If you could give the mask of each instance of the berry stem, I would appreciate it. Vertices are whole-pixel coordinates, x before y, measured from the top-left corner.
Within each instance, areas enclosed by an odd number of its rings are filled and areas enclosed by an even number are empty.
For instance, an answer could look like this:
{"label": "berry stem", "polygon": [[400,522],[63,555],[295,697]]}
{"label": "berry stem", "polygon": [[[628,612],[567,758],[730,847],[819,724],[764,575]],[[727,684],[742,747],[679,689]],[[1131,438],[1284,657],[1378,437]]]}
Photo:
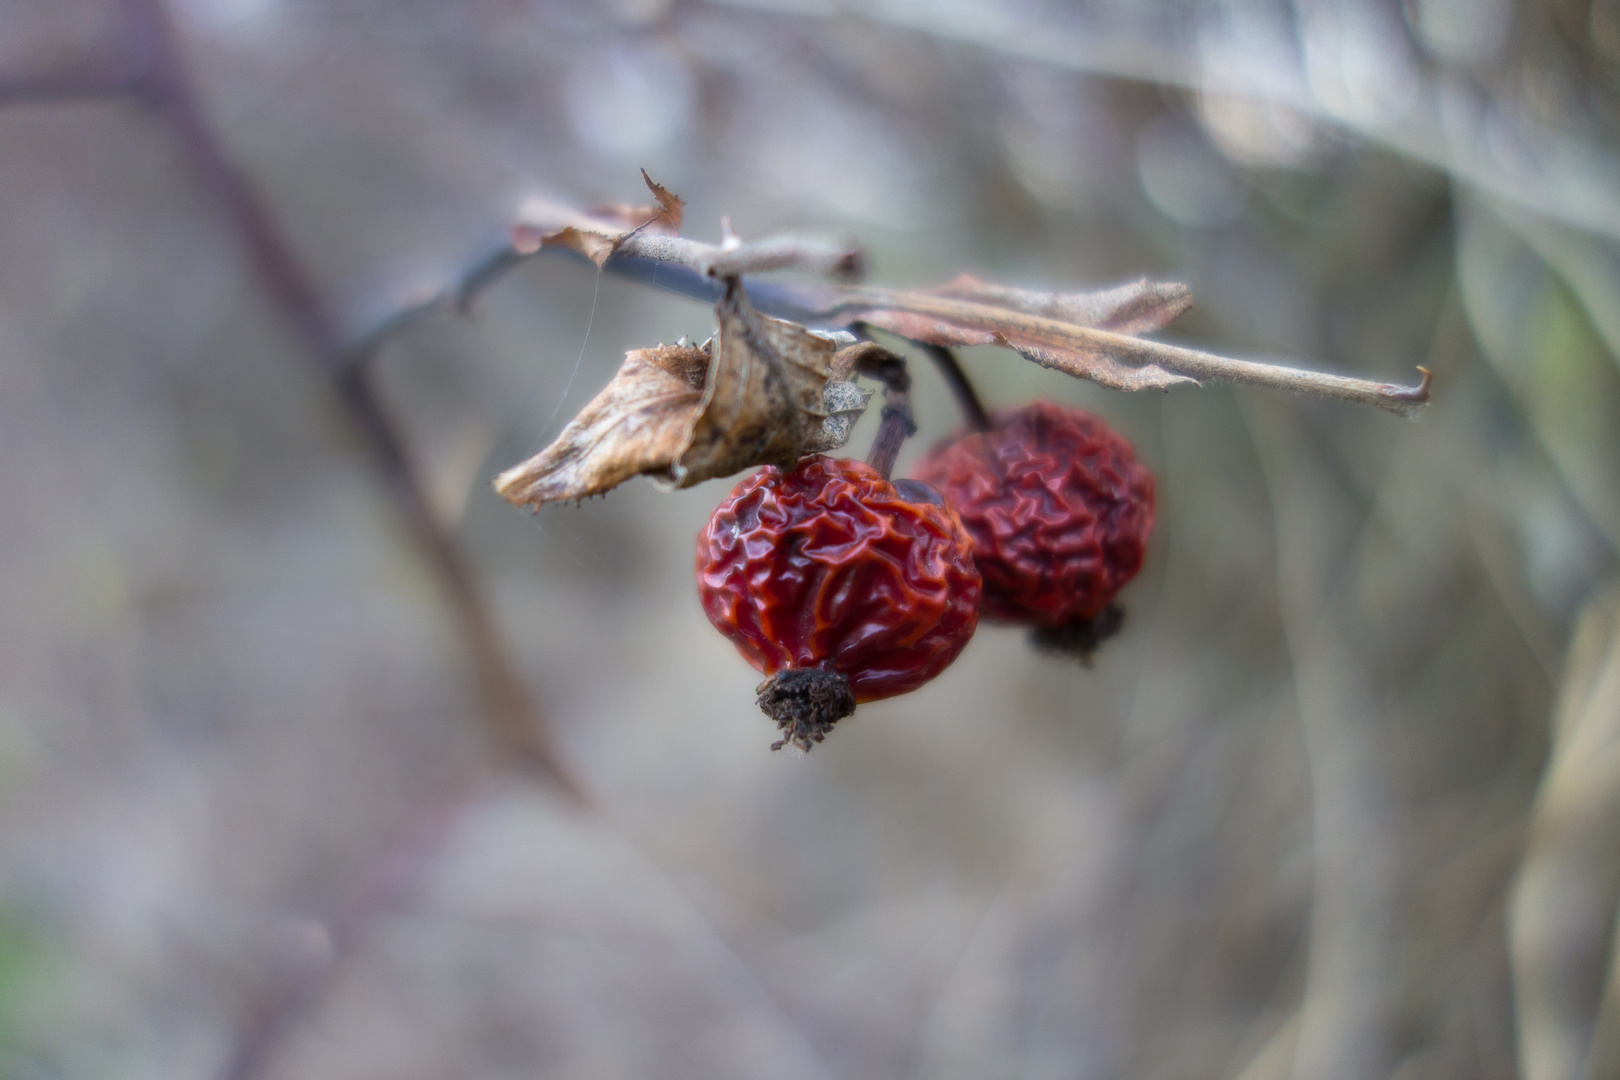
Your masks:
{"label": "berry stem", "polygon": [[866,461],[886,480],[891,479],[894,466],[900,449],[905,439],[917,430],[909,405],[909,391],[886,390],[880,426]]}
{"label": "berry stem", "polygon": [[917,431],[909,401],[910,381],[905,358],[870,340],[865,340],[841,350],[832,361],[833,378],[839,378],[851,370],[882,383],[884,387],[884,406],[881,413],[881,423],[866,461],[887,480],[891,478],[894,465],[904,440]]}
{"label": "berry stem", "polygon": [[933,360],[952,392],[970,428],[975,431],[989,431],[992,427],[992,421],[965,371],[952,350],[945,346],[924,342],[916,342]]}

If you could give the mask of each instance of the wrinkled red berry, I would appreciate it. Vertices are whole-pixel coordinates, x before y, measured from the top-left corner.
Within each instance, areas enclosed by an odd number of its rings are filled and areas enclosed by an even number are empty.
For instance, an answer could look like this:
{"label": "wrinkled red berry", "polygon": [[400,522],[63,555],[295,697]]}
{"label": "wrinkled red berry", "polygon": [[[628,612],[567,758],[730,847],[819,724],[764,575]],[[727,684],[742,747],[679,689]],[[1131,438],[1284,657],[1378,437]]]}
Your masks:
{"label": "wrinkled red berry", "polygon": [[912,691],[940,673],[962,650],[976,627],[981,584],[972,556],[972,541],[937,493],[911,480],[892,484],[867,463],[814,456],[787,473],[769,466],[743,480],[715,512],[697,540],[697,572],[704,613],[755,668],[773,677],[762,686],[760,703],[785,732],[785,740],[807,749],[856,704]]}
{"label": "wrinkled red berry", "polygon": [[997,414],[990,431],[970,433],[936,447],[918,466],[918,475],[941,490],[975,540],[975,560],[984,580],[983,611],[988,618],[1034,626],[1052,642],[1065,642],[1084,654],[1117,625],[1118,615],[1109,602],[1140,570],[1154,517],[1154,481],[1150,471],[1136,461],[1129,443],[1095,416],[1047,402]]}

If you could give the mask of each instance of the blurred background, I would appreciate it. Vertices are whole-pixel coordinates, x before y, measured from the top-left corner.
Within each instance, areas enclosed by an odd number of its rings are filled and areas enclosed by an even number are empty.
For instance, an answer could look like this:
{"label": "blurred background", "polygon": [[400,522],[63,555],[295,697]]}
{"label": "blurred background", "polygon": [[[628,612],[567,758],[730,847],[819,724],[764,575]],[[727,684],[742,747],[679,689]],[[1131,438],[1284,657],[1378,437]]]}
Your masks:
{"label": "blurred background", "polygon": [[[1620,147],[1620,4],[1610,0],[1211,0],[1207,2],[527,0],[3,0],[0,4],[0,1047],[8,1077],[1099,1078],[1620,1076],[1620,976],[1611,960],[1620,878]],[[693,540],[726,484],[667,494],[639,481],[584,505],[523,514],[493,496],[490,477],[545,444],[636,347],[710,332],[707,306],[548,253],[490,284],[466,316],[434,309],[345,369],[342,350],[407,300],[443,288],[501,238],[523,200],[644,201],[640,166],[687,199],[687,236],[824,226],[861,239],[874,283],[929,287],[965,271],[1004,284],[1067,291],[1149,276],[1188,283],[1198,304],[1167,339],[1400,383],[1432,368],[1436,399],[1419,419],[1221,385],[1126,397],[984,348],[962,360],[993,405],[1049,397],[1102,413],[1158,474],[1159,524],[1122,633],[1088,671],[1032,652],[1019,631],[987,625],[946,675],[909,697],[865,706],[810,756],[771,752],[752,672],[703,619],[692,578]],[[510,659],[590,805],[510,768],[490,737],[465,608],[481,589]],[[948,392],[919,361],[917,438],[899,466],[958,423]],[[369,400],[399,438],[424,494],[413,526],[398,472],[365,422]]]}

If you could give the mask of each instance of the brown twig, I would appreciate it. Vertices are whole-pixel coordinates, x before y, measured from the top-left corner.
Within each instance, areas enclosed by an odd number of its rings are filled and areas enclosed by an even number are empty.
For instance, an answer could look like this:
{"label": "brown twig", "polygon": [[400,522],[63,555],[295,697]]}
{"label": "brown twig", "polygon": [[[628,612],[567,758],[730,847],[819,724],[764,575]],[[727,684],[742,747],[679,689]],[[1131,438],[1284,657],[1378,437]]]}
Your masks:
{"label": "brown twig", "polygon": [[990,417],[965,371],[952,350],[944,346],[930,343],[918,342],[919,346],[929,355],[952,392],[970,428],[975,431],[989,431],[993,425]]}
{"label": "brown twig", "polygon": [[[1128,366],[1159,369],[1171,376],[1198,381],[1212,380],[1276,389],[1333,400],[1370,405],[1404,416],[1412,416],[1430,401],[1431,374],[1420,366],[1421,381],[1411,386],[1342,376],[1286,365],[1232,358],[1001,306],[930,293],[865,286],[776,286],[768,291],[749,285],[755,307],[763,312],[836,325],[853,325],[867,312],[886,310],[927,316],[955,325],[992,333],[1004,341],[1107,356]],[[714,299],[716,279],[767,270],[798,269],[836,277],[860,272],[858,249],[787,235],[749,244],[729,240],[719,246],[656,233],[635,232],[622,239],[602,269],[652,280],[648,265],[670,267],[675,274],[658,283],[704,299]],[[479,260],[457,285],[418,307],[442,304],[452,298],[463,305],[477,289],[540,247],[492,255]],[[949,369],[939,355],[931,353],[967,409],[984,409],[963,399],[953,375],[962,375],[952,356]],[[542,230],[550,226],[540,221],[527,223],[530,228]],[[409,309],[390,320],[397,324],[409,317]],[[979,424],[978,416],[969,412],[970,422]]]}
{"label": "brown twig", "polygon": [[412,328],[429,316],[443,310],[467,315],[477,294],[532,257],[532,253],[520,252],[508,241],[483,253],[460,272],[448,286],[426,295],[402,298],[396,307],[353,341],[347,349],[349,366],[358,366],[371,359],[388,341]]}
{"label": "brown twig", "polygon": [[1304,995],[1299,1010],[1292,1071],[1295,1077],[1354,1078],[1387,1075],[1393,1039],[1392,1000],[1401,917],[1394,874],[1395,843],[1387,773],[1377,752],[1377,732],[1384,714],[1371,679],[1348,642],[1355,627],[1350,613],[1354,564],[1311,543],[1306,518],[1311,491],[1297,473],[1280,464],[1300,460],[1304,452],[1298,419],[1285,410],[1266,411],[1247,399],[1242,404],[1243,419],[1258,454],[1272,516],[1277,607],[1293,678],[1311,792],[1313,882]]}
{"label": "brown twig", "polygon": [[[362,365],[352,362],[383,339],[347,347],[308,272],[295,256],[245,174],[228,155],[202,109],[186,67],[177,35],[161,0],[122,0],[116,46],[108,60],[56,75],[0,80],[0,104],[36,103],[131,94],[148,103],[173,131],[198,182],[219,204],[260,283],[329,382],[362,443],[407,535],[438,581],[474,664],[491,738],[500,756],[547,777],[578,802],[586,802],[585,792],[554,747],[509,656],[490,609],[452,534],[433,514],[398,427],[379,400]],[[256,1075],[281,1037],[320,994],[379,913],[393,906],[416,878],[415,869],[454,818],[436,808],[421,827],[362,870],[331,923],[331,947],[323,960],[268,997],[251,1017],[237,1041],[225,1075],[238,1079]]]}
{"label": "brown twig", "polygon": [[[510,657],[487,602],[452,533],[434,515],[399,428],[374,391],[361,360],[383,342],[386,333],[347,346],[319,292],[245,174],[230,157],[204,113],[184,61],[176,31],[161,0],[122,0],[116,46],[107,61],[51,76],[0,80],[0,104],[58,101],[132,94],[149,104],[172,130],[199,185],[217,201],[262,287],[326,377],[360,439],[408,537],[437,580],[473,662],[492,743],[500,758],[546,777],[579,804],[589,804],[584,790],[556,749]],[[239,1035],[224,1075],[236,1080],[258,1075],[282,1037],[319,997],[380,913],[393,907],[418,879],[420,866],[435,851],[465,801],[460,797],[444,806],[436,805],[403,840],[363,867],[330,924],[330,947],[321,961],[266,997]],[[505,255],[475,267],[466,291],[497,274],[510,261]]]}
{"label": "brown twig", "polygon": [[314,1008],[325,991],[356,954],[379,914],[399,909],[421,885],[424,874],[483,789],[483,777],[460,780],[449,792],[429,800],[373,857],[363,860],[330,918],[324,923],[327,947],[307,965],[295,971],[251,1013],[232,1046],[230,1058],[218,1074],[221,1080],[246,1080],[262,1074],[283,1037]]}
{"label": "brown twig", "polygon": [[136,87],[127,73],[111,66],[91,64],[79,69],[48,73],[35,76],[9,76],[0,78],[0,105],[35,105],[103,100],[132,93]]}
{"label": "brown twig", "polygon": [[[1000,335],[1005,340],[1079,352],[1105,354],[1127,365],[1158,368],[1171,375],[1198,381],[1219,381],[1264,387],[1333,400],[1370,405],[1408,417],[1428,404],[1432,380],[1429,371],[1419,366],[1420,382],[1411,386],[1342,376],[1286,365],[1232,358],[1004,307],[928,293],[863,286],[748,284],[751,301],[762,313],[833,325],[854,325],[864,313],[876,310],[908,312]],[[792,236],[781,236],[750,244],[712,245],[677,237],[637,233],[626,238],[601,268],[711,301],[717,297],[719,276],[790,268],[837,276],[859,270],[858,249]],[[540,249],[520,250],[508,246],[480,257],[452,286],[423,301],[406,305],[363,339],[369,349],[432,309],[452,305],[463,308],[479,290]],[[989,422],[953,356],[928,348],[974,426]]]}
{"label": "brown twig", "polygon": [[[798,270],[835,278],[857,278],[862,271],[863,253],[857,245],[795,234],[783,234],[752,242],[714,245],[678,237],[635,233],[625,239],[603,267],[606,271],[654,283],[709,302],[718,298],[723,278],[780,270]],[[443,288],[426,296],[405,299],[349,347],[350,363],[363,364],[389,340],[440,310],[465,314],[479,294],[509,272],[544,251],[572,252],[565,248],[520,245],[508,240],[481,253]],[[766,298],[755,306],[769,314],[792,316],[802,313],[791,301],[797,294],[789,287],[765,290],[751,284],[750,291]],[[790,298],[786,306],[771,301],[779,294]],[[545,228],[541,223],[526,223],[533,228]]]}
{"label": "brown twig", "polygon": [[1508,930],[1517,1021],[1520,1075],[1529,1080],[1615,1074],[1588,1070],[1588,1064],[1611,1063],[1615,1002],[1604,1003],[1604,962],[1614,948],[1616,902],[1620,895],[1620,717],[1620,596],[1613,589],[1587,603],[1569,648],[1566,670],[1550,726],[1552,741],[1546,768],[1531,811],[1525,851],[1508,910]]}
{"label": "brown twig", "polygon": [[834,243],[822,238],[793,234],[783,234],[752,242],[730,241],[714,245],[681,237],[650,233],[634,233],[620,245],[617,254],[685,266],[704,276],[720,279],[781,270],[797,270],[827,277],[847,279],[859,276],[863,269],[862,254],[858,246],[847,243]]}
{"label": "brown twig", "polygon": [[503,642],[489,606],[453,536],[434,515],[399,428],[377,396],[365,371],[351,362],[354,350],[345,343],[310,275],[296,257],[246,175],[229,156],[202,109],[169,16],[159,0],[123,0],[123,48],[138,61],[132,82],[172,129],[199,184],[217,201],[261,285],[328,380],[357,434],[409,538],[438,581],[473,661],[492,740],[503,756],[544,774],[573,796],[584,799],[583,789],[561,758],[535,710]]}
{"label": "brown twig", "polygon": [[[1421,381],[1411,386],[1342,376],[1286,365],[1232,358],[1058,319],[1025,310],[928,293],[863,286],[748,285],[755,308],[765,313],[814,322],[853,326],[865,312],[880,310],[912,313],[998,335],[1005,342],[1105,355],[1134,368],[1156,368],[1176,378],[1245,384],[1352,403],[1367,404],[1404,416],[1413,415],[1430,401],[1431,375],[1420,366]],[[746,274],[794,268],[830,277],[851,277],[862,270],[859,247],[789,234],[745,244],[730,236],[720,245],[637,230],[621,238],[601,269],[653,282],[705,300],[717,298],[719,281]],[[388,338],[435,309],[452,306],[463,311],[478,291],[543,248],[537,243],[521,246],[507,244],[478,258],[447,288],[423,300],[405,304],[361,339],[353,354],[361,360]],[[939,367],[972,426],[983,431],[991,422],[954,356],[943,346],[920,342]],[[543,213],[521,224],[537,234],[557,226]],[[1087,371],[1068,371],[1085,378]]]}

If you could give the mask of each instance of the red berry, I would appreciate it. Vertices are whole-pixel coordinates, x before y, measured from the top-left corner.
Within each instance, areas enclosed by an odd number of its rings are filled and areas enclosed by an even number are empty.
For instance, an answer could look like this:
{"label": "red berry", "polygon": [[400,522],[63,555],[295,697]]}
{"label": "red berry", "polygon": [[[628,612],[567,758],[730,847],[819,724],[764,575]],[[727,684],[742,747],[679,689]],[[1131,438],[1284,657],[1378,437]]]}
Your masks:
{"label": "red berry", "polygon": [[1150,471],[1136,461],[1129,443],[1094,415],[1040,401],[1022,409],[997,413],[990,431],[967,434],[935,448],[918,467],[918,475],[941,490],[975,540],[975,560],[985,582],[982,609],[987,617],[1032,626],[1049,639],[1062,639],[1069,630],[1071,643],[1084,653],[1097,643],[1097,631],[1117,627],[1117,610],[1109,602],[1140,570],[1154,517],[1154,481]]}
{"label": "red berry", "polygon": [[930,488],[911,480],[892,484],[867,463],[813,456],[788,473],[769,466],[742,480],[715,512],[697,540],[697,573],[704,612],[752,666],[773,677],[761,686],[760,704],[785,732],[785,740],[807,749],[858,703],[910,692],[940,673],[963,649],[976,627],[981,584],[972,556],[972,542],[956,516]]}

